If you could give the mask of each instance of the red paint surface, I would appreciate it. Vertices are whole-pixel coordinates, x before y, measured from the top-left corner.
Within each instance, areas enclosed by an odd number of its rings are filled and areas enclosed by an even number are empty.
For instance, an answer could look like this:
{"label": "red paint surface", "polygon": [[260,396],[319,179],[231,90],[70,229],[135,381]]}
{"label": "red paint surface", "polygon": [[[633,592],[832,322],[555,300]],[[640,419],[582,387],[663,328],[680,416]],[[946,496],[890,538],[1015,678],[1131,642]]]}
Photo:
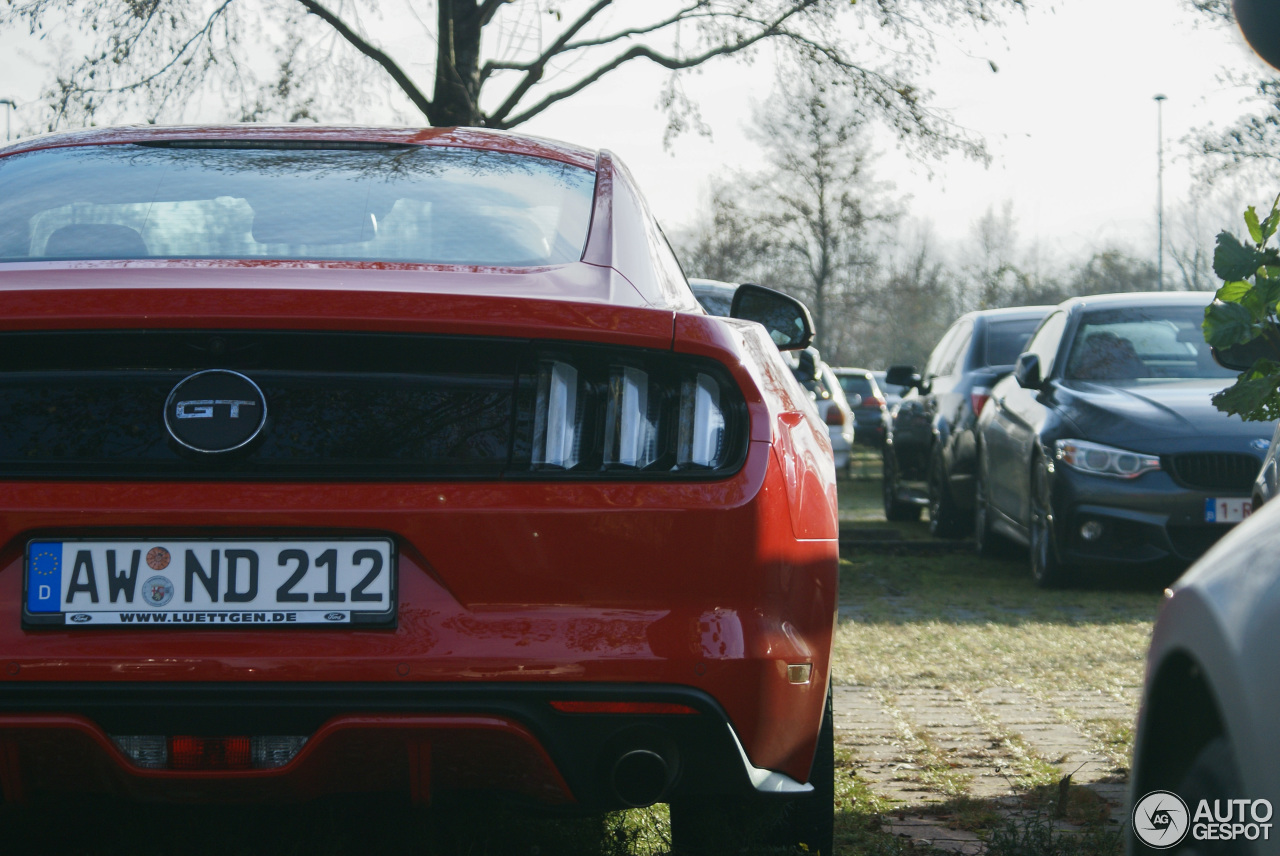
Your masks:
{"label": "red paint surface", "polygon": [[[682,311],[656,275],[625,274],[613,266],[620,257],[637,266],[644,234],[614,234],[614,195],[626,174],[616,171],[600,184],[585,262],[552,268],[512,270],[399,265],[248,262],[121,262],[0,265],[1,329],[272,329],[390,331],[611,342],[707,356],[724,363],[741,389],[750,415],[750,453],[738,474],[715,482],[478,482],[321,484],[8,481],[0,492],[0,618],[0,688],[12,681],[634,682],[684,685],[706,691],[723,706],[753,763],[806,781],[825,699],[836,598],[835,478],[828,432],[759,326]],[[23,547],[30,538],[145,535],[174,536],[391,535],[399,553],[399,621],[395,630],[21,630]],[[337,781],[360,789],[360,773],[344,760],[355,748],[403,771],[406,790],[421,795],[465,772],[420,748],[442,730],[484,759],[499,751],[521,758],[526,794],[552,803],[570,798],[544,750],[516,724],[476,717],[348,718],[330,724],[283,770],[203,773],[207,780],[182,792],[190,798],[262,799],[316,795]],[[52,713],[43,717],[0,716],[0,781],[6,788],[55,787],[75,779],[140,796],[157,796],[184,774],[130,770],[112,744],[90,723]],[[277,129],[235,129],[249,136],[401,140],[424,144],[509,148],[573,163],[596,163],[585,151],[489,132]],[[89,131],[23,146],[111,144],[144,138],[150,130]],[[813,663],[810,684],[790,684],[786,665]],[[169,129],[164,135],[226,136],[227,129]],[[63,769],[43,761],[76,758]]]}

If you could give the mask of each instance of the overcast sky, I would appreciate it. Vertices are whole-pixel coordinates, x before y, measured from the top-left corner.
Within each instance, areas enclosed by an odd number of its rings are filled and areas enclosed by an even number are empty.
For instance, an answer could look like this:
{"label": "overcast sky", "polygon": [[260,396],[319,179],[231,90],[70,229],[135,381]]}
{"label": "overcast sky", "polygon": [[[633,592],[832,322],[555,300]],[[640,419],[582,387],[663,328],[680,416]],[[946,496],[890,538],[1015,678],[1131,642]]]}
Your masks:
{"label": "overcast sky", "polygon": [[[1221,82],[1224,66],[1260,76],[1264,70],[1235,32],[1201,23],[1180,0],[1027,0],[1033,9],[983,33],[940,34],[936,64],[924,83],[936,92],[935,106],[948,110],[958,123],[984,136],[994,161],[989,167],[956,157],[924,164],[905,157],[889,136],[882,136],[877,174],[910,198],[909,213],[931,223],[940,240],[953,246],[967,241],[973,221],[989,207],[1011,199],[1022,239],[1037,241],[1050,252],[1070,253],[1118,244],[1142,255],[1156,253],[1156,93],[1164,93],[1165,193],[1167,211],[1185,199],[1193,167],[1182,139],[1195,127],[1229,122],[1243,111],[1249,91]],[[753,102],[766,98],[773,79],[772,64],[764,57],[752,66],[729,61],[686,75],[685,89],[700,105],[713,137],[685,134],[667,151],[661,145],[665,122],[655,103],[665,75],[658,69],[634,63],[521,127],[528,132],[615,151],[632,167],[668,232],[688,226],[705,203],[708,176],[761,168],[761,154],[744,136]],[[0,35],[0,95],[25,103],[37,98],[44,73],[32,59],[41,56],[41,48],[18,34]],[[421,36],[418,24],[389,17],[378,28],[393,54]],[[390,121],[390,114],[376,109],[366,118],[374,124]],[[1261,205],[1276,189],[1263,188],[1252,202]],[[429,70],[420,66],[410,69],[425,85]]]}

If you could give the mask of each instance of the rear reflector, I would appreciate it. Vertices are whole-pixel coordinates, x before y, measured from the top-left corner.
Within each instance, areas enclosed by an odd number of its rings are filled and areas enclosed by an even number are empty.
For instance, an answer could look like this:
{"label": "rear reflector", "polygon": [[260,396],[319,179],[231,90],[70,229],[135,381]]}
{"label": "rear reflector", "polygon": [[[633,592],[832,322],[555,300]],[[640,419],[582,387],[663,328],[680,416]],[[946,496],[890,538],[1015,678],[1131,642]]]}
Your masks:
{"label": "rear reflector", "polygon": [[284,766],[296,756],[308,739],[303,736],[212,737],[145,735],[130,735],[112,737],[117,747],[137,766],[150,769],[195,770],[235,770],[268,769]]}
{"label": "rear reflector", "polygon": [[249,737],[227,737],[205,738],[179,736],[170,739],[170,768],[177,770],[242,770],[251,768],[251,750]]}
{"label": "rear reflector", "polygon": [[696,710],[684,705],[673,703],[647,702],[604,702],[582,701],[552,701],[551,705],[555,710],[566,713],[611,714],[675,714],[679,715],[696,714]]}
{"label": "rear reflector", "polygon": [[975,388],[971,390],[971,404],[975,418],[980,416],[985,405],[990,398],[990,390],[986,388]]}

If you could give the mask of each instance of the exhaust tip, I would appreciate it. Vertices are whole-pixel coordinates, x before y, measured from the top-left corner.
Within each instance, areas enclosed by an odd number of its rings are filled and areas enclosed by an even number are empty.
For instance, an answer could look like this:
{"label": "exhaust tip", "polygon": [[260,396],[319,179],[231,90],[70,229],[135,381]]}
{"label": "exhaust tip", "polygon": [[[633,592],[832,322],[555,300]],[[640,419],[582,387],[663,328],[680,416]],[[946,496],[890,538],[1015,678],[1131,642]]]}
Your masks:
{"label": "exhaust tip", "polygon": [[662,755],[649,749],[633,749],[622,754],[613,766],[611,781],[615,794],[625,804],[634,808],[644,808],[661,801],[665,795],[673,777],[672,767]]}

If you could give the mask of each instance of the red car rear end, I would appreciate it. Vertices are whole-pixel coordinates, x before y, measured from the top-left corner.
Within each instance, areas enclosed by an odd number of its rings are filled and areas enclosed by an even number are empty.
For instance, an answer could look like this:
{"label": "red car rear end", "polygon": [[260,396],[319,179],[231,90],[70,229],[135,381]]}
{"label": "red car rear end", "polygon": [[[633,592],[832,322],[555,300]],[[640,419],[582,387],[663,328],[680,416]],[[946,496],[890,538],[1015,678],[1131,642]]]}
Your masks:
{"label": "red car rear end", "polygon": [[0,151],[0,565],[0,787],[7,802],[50,791],[116,792],[147,799],[265,801],[362,791],[396,791],[420,801],[455,791],[497,791],[544,804],[589,808],[808,794],[826,708],[836,585],[834,476],[827,433],[761,325],[702,315],[627,172],[611,156],[493,132],[256,128],[118,130],[46,138]]}

